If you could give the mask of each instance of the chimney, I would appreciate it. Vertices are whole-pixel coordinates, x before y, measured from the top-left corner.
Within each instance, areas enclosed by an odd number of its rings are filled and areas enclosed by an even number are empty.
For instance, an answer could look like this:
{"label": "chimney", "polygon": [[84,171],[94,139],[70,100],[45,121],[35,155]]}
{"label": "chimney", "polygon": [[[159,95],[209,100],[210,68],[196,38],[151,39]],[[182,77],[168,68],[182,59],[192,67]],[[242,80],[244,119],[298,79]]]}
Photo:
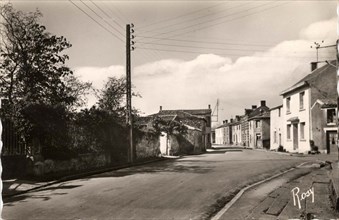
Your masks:
{"label": "chimney", "polygon": [[311,71],[315,71],[313,70],[317,69],[317,62],[311,62]]}
{"label": "chimney", "polygon": [[249,115],[250,114],[252,110],[250,109],[245,109],[245,115]]}
{"label": "chimney", "polygon": [[240,116],[238,115],[236,115],[236,121],[239,121],[240,120]]}
{"label": "chimney", "polygon": [[160,111],[162,111],[162,106],[160,106]]}
{"label": "chimney", "polygon": [[228,120],[225,120],[225,124],[228,123]]}
{"label": "chimney", "polygon": [[261,100],[261,106],[266,106],[266,101],[265,100]]}
{"label": "chimney", "polygon": [[230,119],[230,123],[233,123],[233,119]]}
{"label": "chimney", "polygon": [[209,109],[211,109],[211,105],[209,103],[208,108]]}
{"label": "chimney", "polygon": [[256,109],[258,107],[256,105],[252,105],[252,109]]}

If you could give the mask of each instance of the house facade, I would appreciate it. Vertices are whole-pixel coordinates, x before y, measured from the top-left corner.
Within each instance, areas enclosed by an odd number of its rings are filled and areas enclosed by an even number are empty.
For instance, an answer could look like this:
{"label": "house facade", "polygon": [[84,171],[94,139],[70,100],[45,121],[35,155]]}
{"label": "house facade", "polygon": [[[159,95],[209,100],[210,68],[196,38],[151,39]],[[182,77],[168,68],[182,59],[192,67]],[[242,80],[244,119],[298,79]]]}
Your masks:
{"label": "house facade", "polygon": [[270,149],[273,150],[277,150],[279,146],[283,146],[284,135],[283,122],[283,116],[282,111],[283,105],[281,105],[270,109],[270,137],[271,135],[270,142]]}
{"label": "house facade", "polygon": [[235,145],[241,145],[242,141],[241,127],[241,123],[240,116],[237,115],[234,120],[232,124],[231,122],[232,137],[231,135],[232,139],[231,143]]}
{"label": "house facade", "polygon": [[333,152],[335,141],[337,134],[336,108],[337,92],[337,84],[335,63],[333,62],[313,70],[309,74],[292,86],[281,92],[283,99],[283,128],[285,133],[284,142],[284,147],[287,151],[292,152],[306,153],[312,150],[312,145],[317,146],[320,152],[327,153]]}
{"label": "house facade", "polygon": [[244,146],[249,146],[249,125],[248,118],[249,120],[249,115],[253,110],[257,108],[255,104],[254,106],[253,104],[252,109],[245,109],[245,114],[242,116],[241,117],[240,124],[241,122],[241,145]]}
{"label": "house facade", "polygon": [[223,125],[225,124],[221,125],[216,128],[215,129],[215,144],[216,144],[220,145],[225,144],[225,125]]}
{"label": "house facade", "polygon": [[215,130],[216,138],[216,144],[223,145],[229,145],[233,143],[232,140],[233,136],[232,135],[232,128],[233,120],[232,118],[232,122],[228,122],[228,120],[224,120],[222,125],[218,126]]}
{"label": "house facade", "polygon": [[257,148],[261,149],[263,148],[268,149],[270,144],[270,114],[269,109],[266,105],[266,102],[263,100],[258,108],[254,109],[252,113],[250,113],[248,121],[249,125],[249,147],[252,148]]}

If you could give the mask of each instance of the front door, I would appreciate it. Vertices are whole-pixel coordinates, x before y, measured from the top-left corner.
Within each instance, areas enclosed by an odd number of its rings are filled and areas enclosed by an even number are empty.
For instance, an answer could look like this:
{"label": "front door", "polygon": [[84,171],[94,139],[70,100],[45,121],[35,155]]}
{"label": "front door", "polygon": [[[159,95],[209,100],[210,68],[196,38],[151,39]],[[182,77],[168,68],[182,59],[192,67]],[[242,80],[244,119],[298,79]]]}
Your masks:
{"label": "front door", "polygon": [[338,140],[337,132],[335,131],[330,131],[326,132],[326,139],[327,149],[327,153],[330,154],[330,153],[332,154],[338,152],[337,145],[337,138]]}
{"label": "front door", "polygon": [[293,148],[294,150],[298,150],[298,124],[293,124]]}
{"label": "front door", "polygon": [[260,140],[261,142],[261,134],[256,134],[256,140],[255,144],[256,148],[261,148],[262,146]]}

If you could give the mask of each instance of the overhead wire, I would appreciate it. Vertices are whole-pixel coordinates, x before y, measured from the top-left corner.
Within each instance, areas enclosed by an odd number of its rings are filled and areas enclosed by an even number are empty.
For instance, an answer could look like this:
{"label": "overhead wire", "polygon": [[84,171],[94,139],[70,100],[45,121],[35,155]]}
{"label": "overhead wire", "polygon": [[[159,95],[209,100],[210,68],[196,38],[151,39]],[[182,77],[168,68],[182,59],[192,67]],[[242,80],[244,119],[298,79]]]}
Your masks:
{"label": "overhead wire", "polygon": [[112,19],[113,22],[123,29],[125,28],[119,23],[113,19],[112,18],[109,14],[108,14],[98,5],[93,1],[91,0],[89,1],[94,5],[102,12],[109,18]]}
{"label": "overhead wire", "polygon": [[83,4],[97,16],[102,20],[109,26],[116,31],[121,35],[124,37],[125,36],[122,32],[121,34],[121,31],[116,28],[108,22],[100,15],[96,12],[88,5],[82,0],[79,1]]}
{"label": "overhead wire", "polygon": [[[149,43],[145,42],[147,43],[140,43],[142,44],[151,45],[162,46],[177,47],[190,48],[203,49],[218,50],[235,51],[244,51],[251,52],[249,51],[260,52],[264,52],[268,50],[270,48],[262,49],[255,49],[247,48],[249,49],[237,48],[231,48],[213,47],[207,47],[199,46],[181,45],[168,44],[162,43]],[[305,53],[309,53],[313,51],[299,51]],[[277,51],[272,51],[275,52]],[[287,51],[286,49],[285,51]]]}
{"label": "overhead wire", "polygon": [[165,32],[159,33],[152,35],[152,37],[157,36],[159,36],[171,33],[176,31],[180,31],[188,29],[192,29],[191,28],[196,26],[201,25],[212,22],[229,17],[235,15],[243,13],[248,11],[254,9],[265,6],[266,5],[271,4],[271,2],[263,4],[262,4],[258,6],[252,7],[245,10],[238,11],[233,13],[222,16],[220,16],[216,18],[211,19],[206,21],[193,24],[189,24],[186,26],[182,28],[179,28]]}
{"label": "overhead wire", "polygon": [[[181,21],[173,24],[162,26],[164,27],[156,28],[146,31],[141,31],[141,33],[151,32],[158,33],[160,32],[157,32],[151,31],[156,29],[159,30],[172,27],[177,25],[181,25],[182,23],[186,23],[192,21],[196,21],[203,18],[211,16],[211,14],[206,14],[208,15],[199,16],[201,17],[195,17],[187,20]],[[241,7],[247,4],[248,3],[243,3],[245,4],[238,5],[234,7],[226,8],[220,11],[213,13],[214,16],[217,12],[218,13],[225,11],[231,10],[236,8]]]}
{"label": "overhead wire", "polygon": [[88,17],[98,25],[113,36],[119,40],[123,42],[124,42],[123,40],[114,33],[104,26],[99,22],[96,20],[84,10],[77,5],[71,0],[68,1],[74,5],[74,6]]}
{"label": "overhead wire", "polygon": [[[283,5],[288,4],[288,3],[289,2],[278,5],[275,5],[275,6],[263,9],[264,10],[256,11],[256,12],[245,15],[228,20],[213,24],[209,25],[204,27],[198,28],[181,33],[175,34],[168,37],[169,38],[171,38],[184,35],[185,34],[193,32],[191,31],[196,31],[208,28],[225,23],[227,23],[238,19],[242,19],[242,18],[246,17],[266,11],[270,9],[278,7]],[[247,9],[247,11],[249,10],[251,9]],[[168,33],[164,33],[162,34],[166,34]],[[151,42],[155,42],[157,41],[153,41]],[[153,37],[155,36],[150,36]]]}
{"label": "overhead wire", "polygon": [[150,24],[143,26],[142,25],[139,29],[141,30],[146,28],[147,30],[147,27],[156,25],[157,24],[167,22],[171,20],[176,20],[180,18],[188,16],[192,14],[212,8],[216,7],[222,4],[224,4],[224,2],[211,6],[201,9],[197,10],[187,13],[177,16],[174,18],[170,18],[154,22]]}
{"label": "overhead wire", "polygon": [[[212,42],[208,41],[190,40],[180,39],[164,38],[160,38],[154,37],[142,36],[145,38],[156,39],[169,41],[182,42],[200,43],[205,44],[209,44],[224,45],[228,45],[245,46],[249,46],[266,47],[270,47],[274,45],[270,44],[263,44],[245,43],[241,43],[223,42]],[[136,42],[143,43],[153,43],[151,42],[138,41]],[[136,35],[136,38],[140,36]]]}
{"label": "overhead wire", "polygon": [[[159,51],[172,52],[190,53],[197,54],[202,53],[197,51],[180,50],[164,49],[154,48],[138,47],[138,49],[151,50]],[[259,55],[255,57],[269,57],[282,58],[286,57],[297,58],[314,58],[312,57],[308,57],[302,56],[304,57],[292,56],[273,56]],[[238,54],[226,53],[228,54],[222,53],[214,53],[216,54],[226,56],[243,56],[243,54]],[[329,57],[324,57],[324,59],[327,58],[331,58]],[[209,52],[208,54],[210,54]],[[252,54],[251,56],[253,56]]]}

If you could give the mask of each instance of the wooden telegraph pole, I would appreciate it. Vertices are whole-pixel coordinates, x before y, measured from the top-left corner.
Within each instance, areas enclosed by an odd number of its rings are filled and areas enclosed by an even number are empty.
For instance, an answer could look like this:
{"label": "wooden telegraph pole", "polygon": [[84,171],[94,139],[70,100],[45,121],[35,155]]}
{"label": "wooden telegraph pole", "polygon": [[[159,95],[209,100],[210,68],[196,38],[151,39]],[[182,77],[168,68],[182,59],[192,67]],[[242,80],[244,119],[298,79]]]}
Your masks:
{"label": "wooden telegraph pole", "polygon": [[128,162],[133,164],[134,160],[134,156],[133,135],[133,125],[132,104],[132,100],[131,81],[131,48],[132,50],[135,48],[130,46],[134,44],[134,42],[131,42],[131,38],[133,38],[134,37],[130,34],[134,32],[134,30],[130,28],[132,27],[133,29],[134,24],[127,24],[126,27],[126,124],[129,131],[128,139],[129,143],[128,156]]}
{"label": "wooden telegraph pole", "polygon": [[[339,74],[339,66],[338,68],[339,62],[339,38],[336,42],[336,63],[337,79],[337,86],[339,82],[338,72]],[[339,90],[336,92],[338,92],[337,101],[337,127],[338,125],[339,126],[338,118],[339,106]],[[338,156],[338,164],[339,162],[339,134],[337,134],[337,140]],[[339,127],[338,127],[338,131],[339,131]]]}

